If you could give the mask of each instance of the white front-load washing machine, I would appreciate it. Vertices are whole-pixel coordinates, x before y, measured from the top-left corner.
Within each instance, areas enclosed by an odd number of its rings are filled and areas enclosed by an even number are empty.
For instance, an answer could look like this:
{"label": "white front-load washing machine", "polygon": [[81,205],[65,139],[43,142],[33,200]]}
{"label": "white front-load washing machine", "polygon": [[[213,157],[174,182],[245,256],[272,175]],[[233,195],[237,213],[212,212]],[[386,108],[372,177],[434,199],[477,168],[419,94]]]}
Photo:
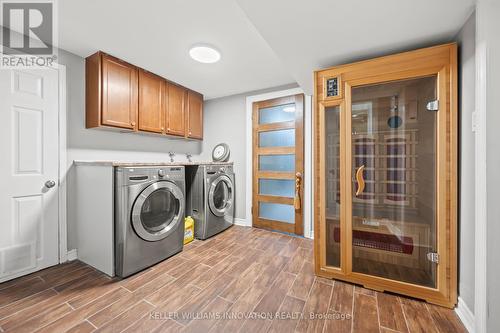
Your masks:
{"label": "white front-load washing machine", "polygon": [[228,228],[234,224],[235,191],[233,166],[230,164],[210,164],[206,165],[191,166],[187,171],[188,184],[187,205],[187,214],[193,217],[195,221],[195,237],[198,239],[206,239]]}
{"label": "white front-load washing machine", "polygon": [[153,167],[115,167],[115,275],[125,277],[151,266],[181,251],[183,247],[185,208],[185,170],[183,166],[157,166]]}

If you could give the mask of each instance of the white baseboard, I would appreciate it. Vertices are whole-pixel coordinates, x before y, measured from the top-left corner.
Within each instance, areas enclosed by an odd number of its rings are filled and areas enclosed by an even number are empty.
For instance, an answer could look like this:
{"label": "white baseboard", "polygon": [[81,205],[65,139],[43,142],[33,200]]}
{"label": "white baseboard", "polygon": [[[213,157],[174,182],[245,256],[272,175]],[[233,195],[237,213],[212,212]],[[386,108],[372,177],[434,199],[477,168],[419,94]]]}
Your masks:
{"label": "white baseboard", "polygon": [[[252,227],[252,224],[246,219],[235,218],[234,220],[234,224],[240,226],[248,227]],[[304,236],[305,238],[314,239],[314,235],[312,230],[308,234],[306,229],[305,232]]]}
{"label": "white baseboard", "polygon": [[240,226],[250,227],[252,226],[251,223],[248,222],[247,219],[245,219],[235,218],[234,220],[234,224]]}
{"label": "white baseboard", "polygon": [[67,251],[67,260],[70,261],[76,260],[78,258],[77,253],[77,249],[74,249]]}
{"label": "white baseboard", "polygon": [[475,322],[474,315],[469,308],[462,298],[459,297],[457,306],[455,309],[455,311],[458,316],[461,320],[465,327],[469,333],[474,333],[475,331]]}

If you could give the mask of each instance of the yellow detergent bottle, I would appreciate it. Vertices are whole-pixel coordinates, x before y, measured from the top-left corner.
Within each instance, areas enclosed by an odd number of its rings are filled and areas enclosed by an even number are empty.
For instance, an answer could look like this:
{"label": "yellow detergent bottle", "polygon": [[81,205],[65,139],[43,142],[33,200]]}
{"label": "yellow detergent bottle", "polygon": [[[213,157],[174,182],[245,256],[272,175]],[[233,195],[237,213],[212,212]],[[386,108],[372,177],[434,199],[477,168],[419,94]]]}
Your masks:
{"label": "yellow detergent bottle", "polygon": [[184,240],[184,244],[187,244],[191,242],[194,238],[194,219],[190,216],[189,216],[185,218],[185,223]]}

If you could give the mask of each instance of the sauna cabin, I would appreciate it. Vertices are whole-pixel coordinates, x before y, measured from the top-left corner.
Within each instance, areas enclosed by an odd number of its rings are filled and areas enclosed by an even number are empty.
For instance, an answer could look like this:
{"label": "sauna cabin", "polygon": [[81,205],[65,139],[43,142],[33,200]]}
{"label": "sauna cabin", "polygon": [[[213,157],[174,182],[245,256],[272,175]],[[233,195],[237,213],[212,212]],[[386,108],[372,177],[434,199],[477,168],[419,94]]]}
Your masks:
{"label": "sauna cabin", "polygon": [[456,116],[456,45],[450,44],[331,68],[316,72],[316,108],[315,131],[317,147],[316,156],[316,185],[319,190],[316,211],[315,247],[316,253],[316,271],[318,275],[358,283],[375,290],[397,292],[447,306],[456,304],[456,218],[454,208],[456,204]]}

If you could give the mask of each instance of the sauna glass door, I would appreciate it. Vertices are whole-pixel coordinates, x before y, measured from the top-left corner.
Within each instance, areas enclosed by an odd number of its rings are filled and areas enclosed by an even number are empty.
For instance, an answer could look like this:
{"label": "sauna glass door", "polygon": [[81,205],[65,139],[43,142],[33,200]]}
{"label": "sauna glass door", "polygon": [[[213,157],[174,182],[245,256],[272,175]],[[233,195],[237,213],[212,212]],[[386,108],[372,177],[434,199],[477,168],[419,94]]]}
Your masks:
{"label": "sauna glass door", "polygon": [[432,255],[436,250],[436,201],[437,111],[432,110],[432,101],[436,100],[437,90],[437,76],[429,76],[420,78],[353,87],[351,91],[351,146],[352,204],[351,219],[352,241],[352,271],[428,287],[436,288],[436,264],[431,261]]}

